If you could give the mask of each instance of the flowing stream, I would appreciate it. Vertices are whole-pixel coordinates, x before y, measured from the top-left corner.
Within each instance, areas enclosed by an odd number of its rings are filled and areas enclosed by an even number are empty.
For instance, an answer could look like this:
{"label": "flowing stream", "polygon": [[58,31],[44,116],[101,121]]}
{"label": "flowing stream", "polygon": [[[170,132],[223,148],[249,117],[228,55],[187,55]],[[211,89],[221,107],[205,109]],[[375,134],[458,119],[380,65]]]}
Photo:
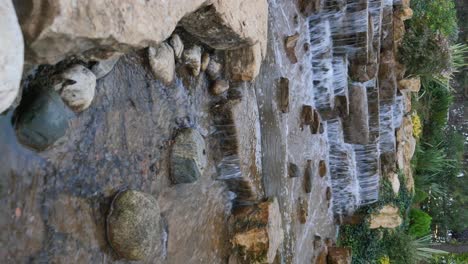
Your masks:
{"label": "flowing stream", "polygon": [[[319,252],[313,247],[316,237],[336,239],[336,216],[351,214],[360,206],[376,202],[379,196],[380,172],[380,154],[396,152],[395,128],[401,125],[404,106],[404,98],[396,95],[390,100],[380,100],[378,77],[361,82],[351,80],[349,70],[353,65],[371,63],[378,64],[381,41],[386,35],[383,17],[384,9],[392,8],[392,0],[326,0],[320,1],[321,11],[303,18],[293,0],[269,0],[268,48],[260,73],[254,82],[232,84],[230,89],[238,91],[252,115],[240,118],[212,113],[213,106],[217,103],[208,92],[208,79],[203,72],[198,79],[177,71],[177,81],[168,88],[154,79],[140,51],[123,56],[110,74],[98,81],[95,100],[88,110],[71,118],[70,128],[65,137],[48,149],[38,152],[24,147],[17,141],[12,123],[13,111],[0,117],[0,211],[1,244],[0,257],[8,263],[128,263],[115,255],[106,241],[105,220],[111,199],[116,191],[127,188],[142,190],[155,196],[160,204],[164,225],[163,245],[157,256],[147,263],[226,263],[231,251],[228,220],[233,207],[253,204],[261,198],[276,196],[279,202],[285,239],[278,252],[276,263],[309,263]],[[196,183],[173,186],[169,178],[170,147],[177,130],[188,127],[197,129],[206,140],[208,163],[205,172]],[[347,142],[343,124],[349,114],[365,119],[367,138],[365,143]],[[300,126],[303,105],[310,106],[321,114],[322,133],[313,134],[309,127]],[[238,151],[239,124],[248,127],[247,132],[255,135],[257,142],[250,142],[255,151]],[[280,78],[289,79],[289,112],[283,113],[278,104]],[[349,86],[354,82],[365,90],[365,111],[356,111],[355,99],[350,96]],[[284,45],[285,37],[300,33],[295,50],[298,62],[293,64],[286,54]],[[312,167],[311,191],[304,191],[305,182],[304,175],[307,163]],[[244,159],[256,159],[257,169],[243,170]],[[300,177],[288,177],[289,163],[298,165]],[[306,204],[306,221],[300,224],[298,212],[300,203]],[[325,162],[327,169],[323,178],[318,173],[320,162]],[[338,98],[343,99],[347,110],[338,111]],[[331,200],[326,199],[331,187]]]}

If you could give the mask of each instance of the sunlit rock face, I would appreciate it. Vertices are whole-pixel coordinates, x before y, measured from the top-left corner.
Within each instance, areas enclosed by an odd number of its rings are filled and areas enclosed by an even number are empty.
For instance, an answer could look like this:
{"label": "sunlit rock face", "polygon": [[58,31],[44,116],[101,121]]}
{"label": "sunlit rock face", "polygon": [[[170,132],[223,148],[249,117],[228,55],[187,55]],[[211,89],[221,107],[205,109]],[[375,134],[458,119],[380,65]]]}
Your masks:
{"label": "sunlit rock face", "polygon": [[395,228],[401,225],[402,223],[402,219],[398,208],[390,205],[385,205],[380,211],[375,214],[374,213],[371,217],[370,226],[371,229],[381,228],[379,227],[386,228]]}
{"label": "sunlit rock face", "polygon": [[0,113],[4,112],[13,102],[17,96],[23,69],[24,46],[23,42],[23,38],[16,14],[11,0],[4,0],[0,7],[0,31],[2,35],[0,39]]}
{"label": "sunlit rock face", "polygon": [[134,1],[122,0],[117,2],[107,1],[95,1],[87,0],[76,3],[63,0],[44,1],[36,0],[15,1],[19,16],[21,26],[28,46],[26,55],[27,61],[33,64],[43,63],[54,64],[71,55],[81,55],[87,58],[105,58],[109,56],[109,52],[116,51],[124,52],[158,44],[167,39],[174,30],[180,21],[183,27],[192,34],[196,36],[203,42],[216,49],[235,49],[259,43],[264,54],[266,47],[268,5],[266,0],[246,1],[187,0],[167,1]]}

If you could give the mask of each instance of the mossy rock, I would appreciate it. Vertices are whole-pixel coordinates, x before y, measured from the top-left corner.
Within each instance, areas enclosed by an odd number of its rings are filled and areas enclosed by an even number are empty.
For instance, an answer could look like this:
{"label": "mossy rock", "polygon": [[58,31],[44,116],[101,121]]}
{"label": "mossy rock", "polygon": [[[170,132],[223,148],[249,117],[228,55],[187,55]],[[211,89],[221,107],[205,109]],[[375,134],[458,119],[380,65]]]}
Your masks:
{"label": "mossy rock", "polygon": [[107,234],[109,242],[116,253],[121,257],[131,260],[143,260],[147,259],[154,254],[161,240],[162,232],[160,225],[160,210],[155,198],[149,194],[131,190],[127,190],[117,194],[112,203],[110,211],[107,220]]}

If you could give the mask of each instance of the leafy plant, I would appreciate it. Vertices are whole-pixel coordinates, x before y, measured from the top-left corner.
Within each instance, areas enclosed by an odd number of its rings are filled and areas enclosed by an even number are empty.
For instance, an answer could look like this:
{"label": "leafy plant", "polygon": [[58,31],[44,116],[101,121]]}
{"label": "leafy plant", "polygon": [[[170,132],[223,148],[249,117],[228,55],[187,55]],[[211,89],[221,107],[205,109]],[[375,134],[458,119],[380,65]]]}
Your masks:
{"label": "leafy plant", "polygon": [[413,240],[410,241],[410,248],[411,248],[415,250],[415,252],[414,256],[416,261],[426,261],[431,260],[434,256],[435,255],[443,255],[448,253],[448,252],[441,250],[430,248],[431,245],[435,245],[432,242],[432,237],[429,235]]}
{"label": "leafy plant", "polygon": [[422,210],[414,208],[410,210],[410,219],[409,234],[415,237],[421,237],[426,235],[430,233],[430,231],[432,219],[430,215],[422,211]]}
{"label": "leafy plant", "polygon": [[426,27],[434,32],[438,32],[448,37],[454,38],[457,36],[458,30],[456,12],[455,5],[452,0],[411,0],[411,7],[414,13],[412,19],[408,23],[410,27],[417,28]]}
{"label": "leafy plant", "polygon": [[405,35],[399,51],[399,60],[406,66],[407,74],[424,76],[441,75],[450,71],[451,64],[450,59],[450,46],[448,40],[442,35],[431,31],[426,28],[420,29],[409,29]]}

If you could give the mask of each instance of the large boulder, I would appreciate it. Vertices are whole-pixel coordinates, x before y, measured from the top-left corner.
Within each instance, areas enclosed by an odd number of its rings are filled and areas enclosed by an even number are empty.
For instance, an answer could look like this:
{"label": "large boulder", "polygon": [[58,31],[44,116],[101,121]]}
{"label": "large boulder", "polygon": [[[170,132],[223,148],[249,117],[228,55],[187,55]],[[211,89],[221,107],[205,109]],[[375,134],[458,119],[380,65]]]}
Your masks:
{"label": "large boulder", "polygon": [[27,60],[35,64],[44,63],[53,64],[68,56],[76,54],[83,54],[87,56],[106,57],[108,51],[127,51],[134,48],[138,49],[157,44],[168,38],[174,30],[177,24],[181,18],[201,7],[207,0],[142,1],[124,0],[114,1],[106,0],[102,1],[86,0],[81,1],[55,0],[44,1],[40,0],[15,1],[21,25],[27,45]]}
{"label": "large boulder", "polygon": [[399,210],[397,207],[390,205],[385,205],[380,211],[376,213],[371,215],[370,226],[371,229],[374,229],[382,227],[383,228],[395,228],[401,225],[402,223],[402,219],[400,215]]}
{"label": "large boulder", "polygon": [[0,6],[0,30],[1,34],[0,41],[0,113],[6,110],[13,102],[17,96],[22,75],[24,56],[24,49],[23,38],[16,14],[11,0],[4,0]]}
{"label": "large boulder", "polygon": [[267,0],[239,0],[235,1],[215,0],[210,0],[207,5],[182,19],[181,24],[186,30],[197,37],[203,42],[216,49],[225,50],[236,49],[243,46],[250,46],[259,43],[263,54],[265,54],[267,41],[268,5]]}
{"label": "large boulder", "polygon": [[139,49],[158,44],[167,39],[179,23],[189,32],[197,37],[203,42],[216,49],[235,49],[260,44],[262,50],[266,51],[268,8],[267,0],[252,0],[233,1],[207,0],[140,1],[126,0],[113,1],[109,0],[100,1],[86,0],[76,2],[65,0],[30,0],[15,2],[21,25],[27,44],[27,61],[34,65],[43,63],[54,64],[66,57],[72,55],[80,55],[85,58],[107,58],[112,51],[126,52],[130,50]]}

